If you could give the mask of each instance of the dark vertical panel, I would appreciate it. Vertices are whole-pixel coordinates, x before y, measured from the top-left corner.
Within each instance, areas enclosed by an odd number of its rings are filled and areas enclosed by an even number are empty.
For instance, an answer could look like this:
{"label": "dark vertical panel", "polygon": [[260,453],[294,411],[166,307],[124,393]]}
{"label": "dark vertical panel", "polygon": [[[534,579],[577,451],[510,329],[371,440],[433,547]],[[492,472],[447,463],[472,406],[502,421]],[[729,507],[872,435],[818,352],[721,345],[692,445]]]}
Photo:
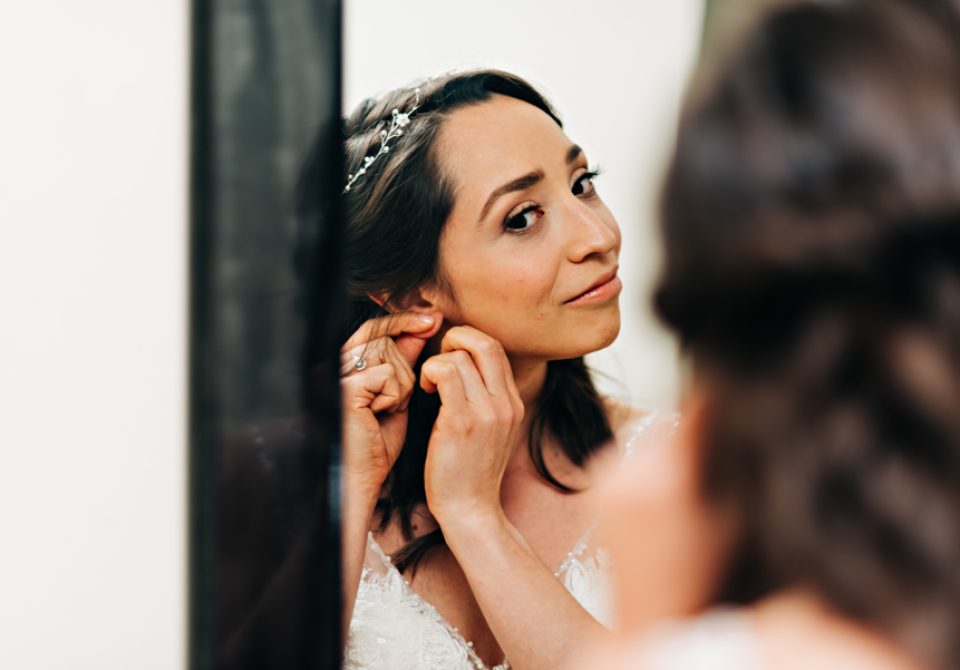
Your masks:
{"label": "dark vertical panel", "polygon": [[756,7],[757,3],[753,0],[705,0],[702,31],[702,47],[701,54],[705,55],[717,39],[717,35],[728,29],[732,17],[745,11]]}
{"label": "dark vertical panel", "polygon": [[730,0],[704,0],[704,30],[706,31],[711,23],[712,19],[716,17],[717,12],[721,10],[721,6],[729,4]]}
{"label": "dark vertical panel", "polygon": [[[337,369],[339,292],[337,198],[343,185],[339,142],[341,13],[339,0],[193,0],[192,108],[190,458],[190,668],[334,668],[340,659],[339,539],[336,470],[339,430]],[[306,160],[311,177],[296,185]]]}

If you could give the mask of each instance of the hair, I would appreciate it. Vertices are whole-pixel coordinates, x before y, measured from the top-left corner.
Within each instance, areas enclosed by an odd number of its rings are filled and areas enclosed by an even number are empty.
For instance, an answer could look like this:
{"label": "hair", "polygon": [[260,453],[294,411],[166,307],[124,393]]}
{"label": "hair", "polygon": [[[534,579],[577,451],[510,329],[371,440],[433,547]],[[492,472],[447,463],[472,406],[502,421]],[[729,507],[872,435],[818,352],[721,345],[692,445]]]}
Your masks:
{"label": "hair", "polygon": [[960,668],[960,53],[955,45],[956,16],[945,2],[852,1],[783,3],[762,15],[720,68],[697,83],[687,100],[663,193],[661,224],[666,260],[654,301],[661,319],[676,332],[709,396],[701,444],[702,496],[733,510],[767,587],[810,587],[836,610],[890,636],[905,649],[937,667]]}
{"label": "hair", "polygon": [[[454,206],[454,187],[438,165],[436,144],[445,119],[459,109],[493,99],[494,95],[508,96],[539,108],[562,128],[562,122],[550,103],[531,85],[515,75],[493,69],[444,75],[419,85],[420,104],[401,137],[390,144],[390,152],[376,160],[344,196],[343,262],[349,307],[344,324],[345,336],[369,319],[388,315],[392,303],[426,284],[453,293],[444,277],[439,254],[441,234]],[[539,476],[563,492],[572,490],[554,477],[546,467],[543,452],[546,435],[552,436],[572,463],[583,465],[591,454],[613,435],[605,409],[582,358],[549,361],[545,384],[537,400],[530,425],[529,452]],[[385,484],[378,505],[382,529],[397,514],[407,543],[392,559],[401,571],[415,568],[430,549],[444,544],[441,530],[414,539],[411,515],[416,505],[425,502],[424,469],[428,441],[439,410],[439,398],[416,388],[410,401],[408,431],[404,447]],[[416,95],[412,86],[361,103],[344,121],[346,164],[351,172],[380,147],[380,131],[389,128],[393,108],[405,112],[413,106]],[[369,295],[388,295],[388,302],[381,307]],[[427,352],[413,367],[417,375]]]}

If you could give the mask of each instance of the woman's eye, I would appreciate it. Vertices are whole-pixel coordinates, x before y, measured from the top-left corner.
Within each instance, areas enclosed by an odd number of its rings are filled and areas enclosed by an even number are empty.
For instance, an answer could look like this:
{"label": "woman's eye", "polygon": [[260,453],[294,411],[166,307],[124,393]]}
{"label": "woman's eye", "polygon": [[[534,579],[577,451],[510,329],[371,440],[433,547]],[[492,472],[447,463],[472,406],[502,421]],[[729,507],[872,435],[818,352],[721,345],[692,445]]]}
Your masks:
{"label": "woman's eye", "polygon": [[543,214],[542,208],[538,205],[530,204],[515,214],[509,215],[504,222],[504,228],[511,231],[518,232],[525,231],[535,224]]}
{"label": "woman's eye", "polygon": [[595,190],[595,186],[593,180],[599,175],[599,171],[591,171],[583,174],[574,182],[572,190],[574,195],[579,196],[592,194]]}

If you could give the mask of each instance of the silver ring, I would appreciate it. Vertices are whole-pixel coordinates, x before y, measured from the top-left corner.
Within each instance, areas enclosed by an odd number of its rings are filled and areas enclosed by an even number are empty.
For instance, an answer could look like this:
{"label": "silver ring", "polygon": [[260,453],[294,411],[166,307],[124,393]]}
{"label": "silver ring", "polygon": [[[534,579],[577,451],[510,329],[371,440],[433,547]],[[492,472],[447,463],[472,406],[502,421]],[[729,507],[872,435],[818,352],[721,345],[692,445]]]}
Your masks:
{"label": "silver ring", "polygon": [[351,370],[360,371],[364,370],[367,366],[367,362],[363,356],[355,356]]}

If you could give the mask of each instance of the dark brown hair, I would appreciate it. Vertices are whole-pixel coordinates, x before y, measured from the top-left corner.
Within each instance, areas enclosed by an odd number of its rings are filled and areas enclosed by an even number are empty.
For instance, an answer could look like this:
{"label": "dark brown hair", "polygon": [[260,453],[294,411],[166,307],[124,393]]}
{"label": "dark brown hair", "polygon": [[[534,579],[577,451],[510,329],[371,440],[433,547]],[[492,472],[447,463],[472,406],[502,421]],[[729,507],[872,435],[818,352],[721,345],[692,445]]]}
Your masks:
{"label": "dark brown hair", "polygon": [[[537,107],[562,126],[559,117],[545,98],[523,79],[501,71],[485,70],[446,75],[420,85],[420,104],[401,137],[391,143],[389,155],[381,156],[345,195],[344,265],[350,310],[345,323],[345,335],[368,319],[386,315],[388,311],[374,302],[367,295],[403,296],[430,282],[444,289],[445,285],[439,261],[440,235],[455,203],[452,185],[439,168],[434,148],[444,120],[458,109],[491,99],[494,94],[512,97]],[[549,472],[543,458],[544,436],[551,435],[574,464],[581,465],[612,433],[605,410],[582,358],[549,362],[546,380],[532,418],[529,439],[530,455],[539,474],[558,489],[570,491]],[[442,544],[440,530],[413,541],[411,512],[417,504],[425,501],[423,473],[428,440],[439,409],[439,399],[416,389],[411,399],[408,432],[404,447],[386,483],[379,506],[383,528],[398,513],[405,537],[412,541],[393,557],[400,570],[415,566],[429,548]],[[351,172],[380,147],[380,131],[388,128],[393,109],[410,110],[416,97],[413,86],[362,102],[345,121],[346,159]]]}
{"label": "dark brown hair", "polygon": [[733,507],[767,587],[793,585],[811,588],[837,610],[888,635],[919,658],[940,668],[960,668],[960,55],[955,38],[956,16],[947,2],[841,1],[782,3],[762,16],[719,69],[697,83],[687,102],[663,195],[662,230],[667,260],[654,301],[661,318],[678,334],[711,398],[703,439],[703,488],[708,500]]}

